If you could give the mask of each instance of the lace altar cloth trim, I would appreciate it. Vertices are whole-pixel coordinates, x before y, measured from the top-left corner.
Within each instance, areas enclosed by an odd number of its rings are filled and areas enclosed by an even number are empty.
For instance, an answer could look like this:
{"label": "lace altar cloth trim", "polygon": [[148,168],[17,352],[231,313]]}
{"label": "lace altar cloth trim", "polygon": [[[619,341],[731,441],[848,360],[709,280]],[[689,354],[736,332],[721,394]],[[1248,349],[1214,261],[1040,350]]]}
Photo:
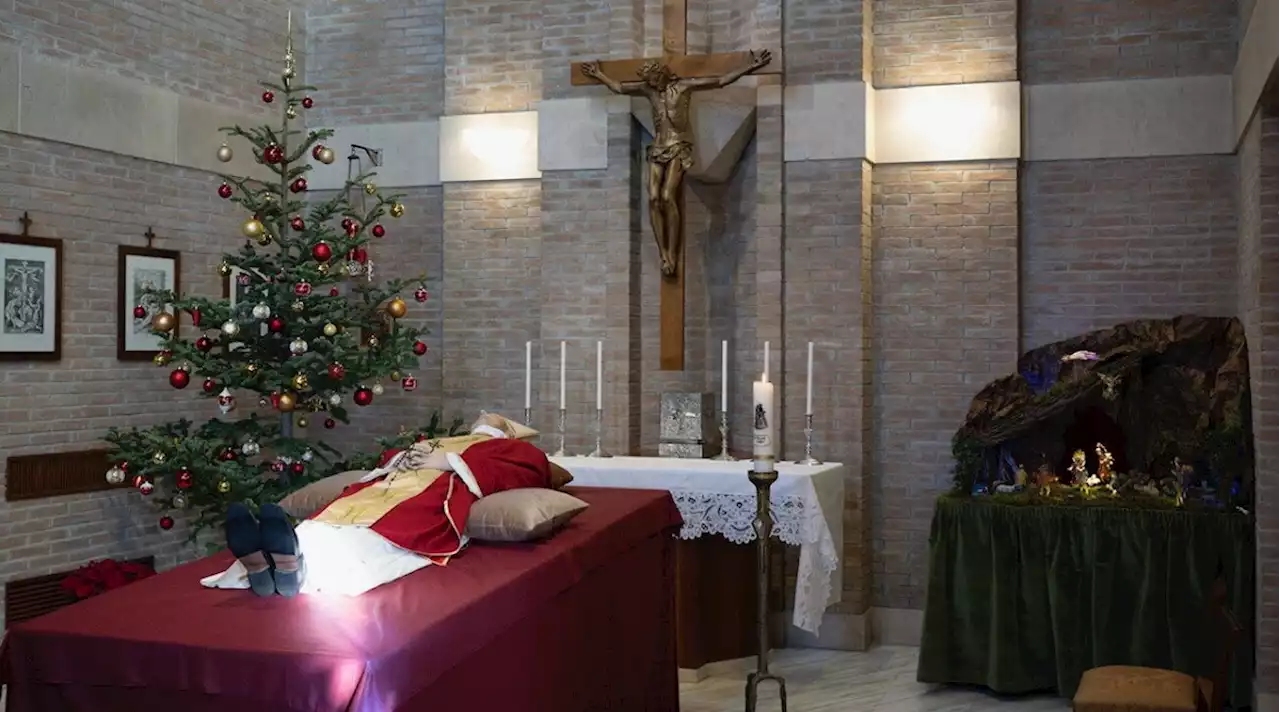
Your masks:
{"label": "lace altar cloth trim", "polygon": [[[770,499],[774,523],[773,536],[786,543],[800,548],[793,621],[796,627],[816,635],[824,612],[832,597],[832,576],[837,570],[839,560],[830,531],[818,504],[797,496],[775,496]],[[692,539],[705,535],[721,535],[736,544],[747,544],[755,539],[753,524],[756,507],[755,496],[691,491],[671,491],[672,496],[685,521],[679,538]]]}

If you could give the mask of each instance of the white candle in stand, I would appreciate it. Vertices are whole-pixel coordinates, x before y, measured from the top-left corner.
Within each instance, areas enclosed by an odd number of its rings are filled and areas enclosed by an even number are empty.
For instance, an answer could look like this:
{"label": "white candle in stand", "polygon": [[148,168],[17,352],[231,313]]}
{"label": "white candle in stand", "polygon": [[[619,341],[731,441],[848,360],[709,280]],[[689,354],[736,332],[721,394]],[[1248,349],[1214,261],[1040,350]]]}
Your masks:
{"label": "white candle in stand", "polygon": [[597,340],[596,387],[596,410],[602,410],[602,394],[603,372],[603,357],[602,342]]}
{"label": "white candle in stand", "polygon": [[531,409],[531,389],[532,367],[532,341],[526,341],[526,365],[525,374],[526,378],[525,391],[525,410]]}
{"label": "white candle in stand", "polygon": [[753,407],[752,414],[754,471],[759,472],[769,472],[775,470],[774,441],[774,385],[769,382],[767,372],[760,381],[753,383]]}
{"label": "white candle in stand", "polygon": [[727,390],[728,348],[728,344],[727,340],[722,340],[722,360],[721,367],[722,373],[721,396],[721,412],[727,412],[728,407]]}
{"label": "white candle in stand", "polygon": [[805,416],[813,415],[813,382],[814,346],[813,342],[808,342],[807,351],[807,371],[806,404]]}
{"label": "white candle in stand", "polygon": [[560,366],[559,389],[559,406],[560,410],[566,410],[566,345],[564,341],[560,341]]}
{"label": "white candle in stand", "polygon": [[767,383],[768,379],[770,361],[770,342],[764,342],[763,361],[763,369],[764,379]]}

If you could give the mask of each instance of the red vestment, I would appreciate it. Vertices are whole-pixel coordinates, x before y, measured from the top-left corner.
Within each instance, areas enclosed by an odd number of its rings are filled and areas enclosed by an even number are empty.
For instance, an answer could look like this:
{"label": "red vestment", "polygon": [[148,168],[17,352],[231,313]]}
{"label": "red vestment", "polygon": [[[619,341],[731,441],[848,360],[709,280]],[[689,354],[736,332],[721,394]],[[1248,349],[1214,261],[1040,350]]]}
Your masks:
{"label": "red vestment", "polygon": [[[472,504],[478,499],[463,482],[463,477],[454,472],[439,474],[431,469],[407,473],[394,472],[376,479],[351,486],[334,502],[310,517],[325,522],[328,509],[342,509],[341,501],[357,497],[373,501],[377,508],[376,519],[367,523],[370,529],[398,547],[431,558],[435,564],[444,564],[465,545],[463,534]],[[471,443],[457,454],[483,495],[519,488],[549,488],[552,483],[547,456],[537,447],[521,440],[494,438]],[[418,477],[423,486],[405,488],[401,479],[393,488],[386,479],[407,477]],[[386,491],[386,499],[370,488],[381,487]]]}

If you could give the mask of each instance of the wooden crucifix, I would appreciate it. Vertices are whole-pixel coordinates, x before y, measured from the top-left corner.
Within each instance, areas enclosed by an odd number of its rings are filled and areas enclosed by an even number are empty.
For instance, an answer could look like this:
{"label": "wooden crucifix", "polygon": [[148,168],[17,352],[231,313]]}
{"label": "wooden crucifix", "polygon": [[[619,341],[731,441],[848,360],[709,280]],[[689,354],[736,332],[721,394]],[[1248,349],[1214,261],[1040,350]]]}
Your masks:
{"label": "wooden crucifix", "polygon": [[654,138],[646,154],[648,203],[651,226],[659,250],[662,272],[660,291],[660,370],[684,370],[684,310],[685,302],[683,198],[683,178],[694,163],[694,137],[690,114],[691,92],[728,86],[747,74],[760,72],[772,60],[769,51],[699,55],[687,55],[687,0],[663,0],[663,56],[659,59],[635,59],[574,63],[571,68],[571,82],[575,85],[603,84],[615,93],[645,97],[652,107]]}

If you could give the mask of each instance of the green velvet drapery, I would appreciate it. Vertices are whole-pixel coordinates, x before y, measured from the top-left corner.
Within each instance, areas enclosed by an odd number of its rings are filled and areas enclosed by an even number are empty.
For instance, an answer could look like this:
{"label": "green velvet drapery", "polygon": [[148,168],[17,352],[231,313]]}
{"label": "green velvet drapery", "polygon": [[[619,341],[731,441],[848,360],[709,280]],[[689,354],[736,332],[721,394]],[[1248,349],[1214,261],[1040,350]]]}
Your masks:
{"label": "green velvet drapery", "polygon": [[1254,545],[1252,520],[1239,512],[1162,511],[1109,507],[1010,505],[976,498],[942,497],[936,506],[930,537],[930,569],[918,673],[921,682],[972,684],[1009,694],[1056,690],[1063,697],[1073,696],[1084,670],[1106,664],[1142,665],[1207,675],[1215,663],[1205,595],[1220,566],[1228,585],[1230,607],[1246,630],[1234,658],[1231,701],[1238,706],[1250,704],[1253,652]]}

